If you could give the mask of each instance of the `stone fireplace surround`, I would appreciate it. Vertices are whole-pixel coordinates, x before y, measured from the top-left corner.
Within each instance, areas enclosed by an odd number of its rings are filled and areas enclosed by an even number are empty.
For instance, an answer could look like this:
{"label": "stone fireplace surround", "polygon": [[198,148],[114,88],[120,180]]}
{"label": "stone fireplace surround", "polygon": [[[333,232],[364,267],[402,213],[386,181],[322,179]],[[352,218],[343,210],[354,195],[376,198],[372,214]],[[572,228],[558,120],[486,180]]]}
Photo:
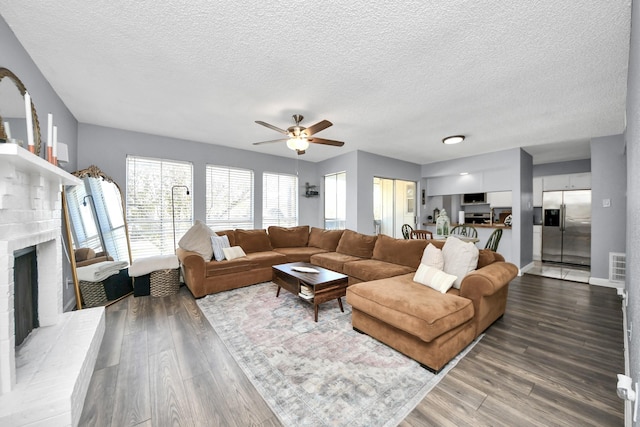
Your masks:
{"label": "stone fireplace surround", "polygon": [[[76,185],[82,183],[79,179],[14,144],[0,144],[0,425],[18,426],[23,425],[74,426],[78,424],[87,390],[105,329],[104,307],[63,313],[63,294],[61,228],[61,185]],[[15,349],[15,331],[13,279],[14,251],[31,246],[36,246],[38,277],[38,315],[40,327],[32,331],[19,348]]]}

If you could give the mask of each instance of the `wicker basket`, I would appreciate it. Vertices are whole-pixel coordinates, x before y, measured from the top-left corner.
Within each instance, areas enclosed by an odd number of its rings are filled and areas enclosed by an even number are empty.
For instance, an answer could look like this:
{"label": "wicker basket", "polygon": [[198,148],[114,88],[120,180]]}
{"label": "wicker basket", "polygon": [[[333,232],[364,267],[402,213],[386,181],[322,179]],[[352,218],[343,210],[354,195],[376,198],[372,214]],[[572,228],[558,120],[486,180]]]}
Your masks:
{"label": "wicker basket", "polygon": [[101,306],[106,304],[108,300],[107,299],[103,282],[96,282],[84,281],[80,280],[79,283],[82,298],[84,302],[84,307],[92,307]]}
{"label": "wicker basket", "polygon": [[176,294],[178,291],[180,286],[179,275],[179,269],[166,269],[164,270],[158,270],[150,273],[150,295],[156,297],[162,297]]}

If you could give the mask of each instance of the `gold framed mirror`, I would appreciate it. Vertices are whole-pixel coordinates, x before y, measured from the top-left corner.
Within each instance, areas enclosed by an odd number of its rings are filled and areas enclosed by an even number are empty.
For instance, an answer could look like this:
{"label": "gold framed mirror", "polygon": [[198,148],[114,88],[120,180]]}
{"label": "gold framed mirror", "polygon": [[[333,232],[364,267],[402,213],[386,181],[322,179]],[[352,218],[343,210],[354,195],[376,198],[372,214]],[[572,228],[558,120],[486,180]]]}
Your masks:
{"label": "gold framed mirror", "polygon": [[[26,88],[20,79],[12,72],[6,68],[0,67],[0,138],[8,142],[15,142],[27,149],[27,124],[24,97],[27,92]],[[31,101],[31,113],[35,154],[39,156],[41,147],[41,138],[39,122],[33,99]],[[9,129],[6,128],[6,123],[10,124]],[[12,133],[10,139],[8,133]]]}
{"label": "gold framed mirror", "polygon": [[[131,281],[126,270],[132,260],[124,199],[119,184],[93,164],[88,168],[72,173],[83,181],[82,185],[64,187],[62,194],[63,211],[69,245],[68,249],[78,310],[86,306],[108,305],[131,293]],[[113,274],[106,279],[93,281],[86,276],[101,278],[103,268]]]}

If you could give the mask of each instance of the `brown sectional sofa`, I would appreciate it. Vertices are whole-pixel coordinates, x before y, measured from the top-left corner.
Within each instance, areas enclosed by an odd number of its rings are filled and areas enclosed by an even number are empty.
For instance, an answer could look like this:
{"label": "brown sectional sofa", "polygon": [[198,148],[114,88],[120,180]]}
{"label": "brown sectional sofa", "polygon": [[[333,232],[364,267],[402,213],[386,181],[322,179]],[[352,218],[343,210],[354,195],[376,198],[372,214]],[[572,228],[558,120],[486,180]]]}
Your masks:
{"label": "brown sectional sofa", "polygon": [[291,262],[304,261],[348,275],[347,301],[353,307],[352,322],[354,328],[371,336],[416,360],[437,372],[505,312],[509,282],[517,275],[517,266],[503,261],[502,255],[481,249],[477,269],[467,274],[462,281],[460,289],[451,289],[445,294],[413,281],[414,275],[420,264],[425,247],[430,243],[441,249],[445,243],[432,240],[413,240],[395,239],[385,235],[369,236],[350,230],[325,230],[313,227],[300,226],[288,228],[270,226],[268,230],[226,230],[215,234],[228,236],[230,246],[241,246],[247,256],[230,260],[206,262],[200,253],[178,248],[176,253],[181,261],[185,283],[196,297],[271,280],[273,265]]}

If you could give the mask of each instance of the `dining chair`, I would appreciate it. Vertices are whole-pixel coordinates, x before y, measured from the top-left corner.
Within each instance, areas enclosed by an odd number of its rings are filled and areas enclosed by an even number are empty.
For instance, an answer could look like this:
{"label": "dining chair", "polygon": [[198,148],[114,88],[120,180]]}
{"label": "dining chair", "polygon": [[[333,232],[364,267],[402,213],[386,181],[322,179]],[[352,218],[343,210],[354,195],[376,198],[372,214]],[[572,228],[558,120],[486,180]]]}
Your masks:
{"label": "dining chair", "polygon": [[407,224],[403,224],[401,230],[402,230],[402,234],[405,240],[406,239],[410,239],[411,237],[411,232],[413,231],[413,227],[411,225]]}
{"label": "dining chair", "polygon": [[412,240],[413,239],[432,239],[433,237],[433,233],[427,230],[413,230],[410,235]]}
{"label": "dining chair", "polygon": [[458,235],[461,236],[477,238],[477,231],[474,226],[464,225],[459,225],[454,227],[450,230],[450,234]]}
{"label": "dining chair", "polygon": [[498,245],[502,235],[502,229],[495,229],[493,233],[490,236],[485,246],[485,249],[489,249],[492,251],[497,252]]}

